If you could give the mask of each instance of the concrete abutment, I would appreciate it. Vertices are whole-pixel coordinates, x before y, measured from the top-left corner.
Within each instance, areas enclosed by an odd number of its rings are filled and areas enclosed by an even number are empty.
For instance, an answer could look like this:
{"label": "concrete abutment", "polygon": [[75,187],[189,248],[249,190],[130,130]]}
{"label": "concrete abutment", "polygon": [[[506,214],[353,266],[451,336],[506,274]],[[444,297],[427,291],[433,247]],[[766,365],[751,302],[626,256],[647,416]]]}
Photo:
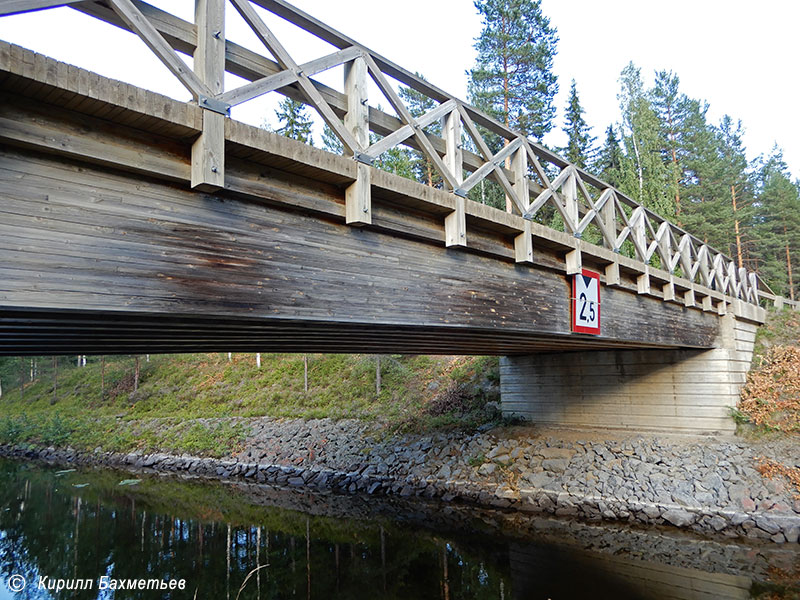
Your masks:
{"label": "concrete abutment", "polygon": [[731,408],[736,406],[751,363],[757,327],[755,323],[728,314],[720,319],[720,329],[716,348],[707,350],[666,349],[644,350],[640,349],[587,351],[502,357],[500,365],[502,406],[503,412],[540,424],[681,433],[734,433],[735,423],[731,416]]}

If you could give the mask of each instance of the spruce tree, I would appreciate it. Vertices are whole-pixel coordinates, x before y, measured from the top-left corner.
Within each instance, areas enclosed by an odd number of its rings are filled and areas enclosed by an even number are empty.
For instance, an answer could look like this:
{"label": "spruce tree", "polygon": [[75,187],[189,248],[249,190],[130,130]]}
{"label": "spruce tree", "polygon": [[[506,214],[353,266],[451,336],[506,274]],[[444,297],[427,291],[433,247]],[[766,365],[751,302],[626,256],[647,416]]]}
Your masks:
{"label": "spruce tree", "polygon": [[469,92],[471,102],[511,128],[540,141],[552,128],[555,114],[554,98],[558,90],[557,78],[553,71],[553,59],[556,53],[557,33],[541,10],[540,0],[475,0],[475,6],[482,18],[483,28],[475,45],[478,54],[475,67],[470,71]]}
{"label": "spruce tree", "polygon": [[621,174],[620,173],[624,156],[620,146],[620,142],[617,136],[613,125],[609,125],[606,130],[606,138],[604,144],[599,150],[591,166],[591,171],[607,183],[615,187],[619,187]]}
{"label": "spruce tree", "polygon": [[584,112],[579,100],[575,79],[571,81],[570,93],[566,109],[564,131],[567,135],[567,145],[561,151],[566,159],[581,168],[585,168],[594,158],[594,144],[597,138],[591,135],[591,128],[583,117]]}
{"label": "spruce tree", "polygon": [[780,150],[776,146],[759,171],[760,187],[758,198],[759,262],[759,272],[777,293],[793,299],[798,298],[798,252],[800,252],[800,195],[797,184],[793,182]]}
{"label": "spruce tree", "polygon": [[307,112],[306,106],[302,103],[291,98],[287,97],[280,104],[275,114],[282,125],[275,131],[284,136],[306,143],[313,145],[312,132],[313,120]]}
{"label": "spruce tree", "polygon": [[343,151],[343,145],[341,141],[328,124],[324,124],[322,136],[323,148],[332,153],[341,155]]}

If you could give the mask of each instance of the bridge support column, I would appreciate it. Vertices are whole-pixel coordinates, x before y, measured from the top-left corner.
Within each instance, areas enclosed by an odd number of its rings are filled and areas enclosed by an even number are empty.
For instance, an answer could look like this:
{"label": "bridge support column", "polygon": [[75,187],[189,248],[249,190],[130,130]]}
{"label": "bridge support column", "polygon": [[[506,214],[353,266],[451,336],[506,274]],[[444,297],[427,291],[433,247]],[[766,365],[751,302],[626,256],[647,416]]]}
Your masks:
{"label": "bridge support column", "polygon": [[502,357],[500,362],[502,407],[505,414],[519,416],[538,424],[687,433],[732,433],[736,427],[729,410],[738,404],[739,393],[750,367],[757,325],[737,319],[730,313],[722,318],[717,348],[709,350],[604,350]]}

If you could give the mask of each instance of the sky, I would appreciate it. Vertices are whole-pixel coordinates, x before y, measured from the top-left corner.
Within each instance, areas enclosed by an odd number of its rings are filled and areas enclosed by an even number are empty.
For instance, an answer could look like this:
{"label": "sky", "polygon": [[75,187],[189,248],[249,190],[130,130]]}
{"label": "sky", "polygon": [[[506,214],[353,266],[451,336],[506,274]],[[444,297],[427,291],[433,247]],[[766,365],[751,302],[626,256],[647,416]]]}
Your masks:
{"label": "sky", "polygon": [[[649,86],[656,70],[671,70],[680,77],[682,92],[709,103],[709,121],[716,123],[725,113],[743,121],[748,158],[769,153],[776,143],[795,178],[800,176],[800,120],[795,116],[800,94],[796,61],[800,54],[800,38],[795,31],[800,19],[800,1],[764,0],[756,4],[739,0],[672,0],[668,3],[649,0],[541,0],[542,10],[558,31],[559,41],[554,66],[560,86],[556,127],[544,140],[551,146],[563,145],[564,137],[560,130],[570,82],[574,77],[586,118],[600,142],[608,125],[619,120],[618,75],[630,60],[640,67]],[[475,61],[474,41],[481,31],[481,20],[470,0],[405,0],[401,3],[378,0],[295,0],[293,4],[410,71],[417,71],[434,84],[457,97],[466,98],[467,73]],[[0,18],[0,38],[99,73],[188,101],[189,95],[138,39],[66,7]],[[332,48],[274,17],[265,19],[299,63],[332,52]],[[273,113],[278,100],[274,94],[234,109],[233,117],[256,124],[278,125]],[[267,52],[229,6],[227,29],[228,38],[258,51]],[[190,21],[193,15],[193,0],[150,0],[155,4]],[[341,89],[341,70],[319,77],[325,83]],[[242,83],[231,76],[225,88]],[[378,90],[369,91],[373,104]]]}

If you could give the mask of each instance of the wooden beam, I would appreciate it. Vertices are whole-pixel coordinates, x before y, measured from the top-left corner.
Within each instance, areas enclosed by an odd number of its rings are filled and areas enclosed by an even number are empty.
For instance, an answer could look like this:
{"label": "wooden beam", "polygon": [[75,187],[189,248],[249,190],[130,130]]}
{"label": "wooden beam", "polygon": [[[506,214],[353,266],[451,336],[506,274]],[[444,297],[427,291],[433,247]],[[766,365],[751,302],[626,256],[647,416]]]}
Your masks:
{"label": "wooden beam", "polygon": [[[453,101],[448,101],[450,109],[442,119],[442,130],[446,148],[446,152],[443,159],[445,165],[453,175],[455,182],[460,185],[463,181],[463,166],[462,133],[460,116]],[[445,238],[447,247],[467,247],[466,218],[466,199],[458,194],[455,198],[455,210],[445,217]]]}
{"label": "wooden beam", "polygon": [[605,271],[606,285],[611,286],[619,286],[621,283],[620,268],[618,262],[612,262],[606,266]]}
{"label": "wooden beam", "polygon": [[455,201],[456,209],[445,217],[445,238],[447,247],[467,247],[466,231],[465,204],[466,200],[463,196],[454,195]]}
{"label": "wooden beam", "polygon": [[2,0],[0,3],[0,17],[28,12],[36,11],[63,6],[80,2],[85,0]]}
{"label": "wooden beam", "polygon": [[514,238],[515,254],[515,262],[519,264],[533,264],[533,249],[532,228],[530,220],[525,220],[525,230]]}
{"label": "wooden beam", "polygon": [[[344,87],[348,104],[348,110],[344,118],[344,126],[352,135],[358,147],[366,148],[369,144],[369,132],[367,64],[363,57],[359,56],[345,65],[344,76]],[[367,225],[372,223],[371,190],[371,174],[369,165],[359,163],[357,170],[357,178],[346,190],[345,198],[346,204],[346,222],[351,225]]]}
{"label": "wooden beam", "polygon": [[447,188],[455,190],[458,184],[425,134],[419,126],[402,101],[368,53],[364,55],[371,75],[376,84],[403,121],[415,129],[415,138],[423,148],[424,154],[432,161],[442,177]]}
{"label": "wooden beam", "polygon": [[572,275],[581,273],[582,269],[582,265],[581,244],[579,240],[577,240],[577,247],[573,250],[569,251],[565,256],[566,270],[566,275]]}
{"label": "wooden beam", "polygon": [[[194,56],[194,65],[195,73],[203,84],[207,86],[212,96],[216,96],[222,93],[224,89],[225,61],[225,0],[196,0],[195,9],[195,17],[197,29],[197,44]],[[191,152],[191,187],[202,191],[211,191],[224,187],[225,181],[225,115],[209,110],[203,110],[203,128],[201,134],[193,144]]]}
{"label": "wooden beam", "polygon": [[273,55],[280,66],[293,72],[297,75],[298,79],[297,83],[309,102],[317,111],[326,123],[334,132],[340,140],[347,151],[353,155],[364,150],[365,145],[359,145],[355,138],[338,118],[306,73],[304,73],[265,23],[258,15],[249,0],[231,0],[234,6],[259,39]]}
{"label": "wooden beam", "polygon": [[346,217],[346,223],[350,225],[360,226],[372,224],[371,183],[371,167],[363,163],[357,163],[357,177],[355,181],[347,187],[345,191]]}
{"label": "wooden beam", "polygon": [[130,0],[108,0],[109,4],[125,23],[130,27],[173,74],[192,94],[196,100],[201,96],[212,96],[210,90],[192,70],[177,56],[175,52],[156,29]]}

